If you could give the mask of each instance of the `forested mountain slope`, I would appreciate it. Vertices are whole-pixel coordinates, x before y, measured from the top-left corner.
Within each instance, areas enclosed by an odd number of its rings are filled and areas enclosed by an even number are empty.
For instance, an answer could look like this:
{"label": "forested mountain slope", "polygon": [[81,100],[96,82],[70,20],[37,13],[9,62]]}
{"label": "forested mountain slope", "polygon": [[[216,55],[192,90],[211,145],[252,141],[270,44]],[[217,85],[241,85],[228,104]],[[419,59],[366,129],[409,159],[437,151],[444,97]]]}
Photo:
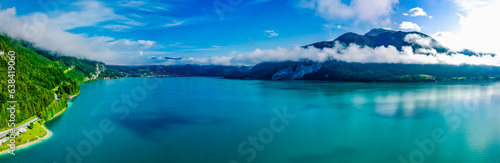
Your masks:
{"label": "forested mountain slope", "polygon": [[[38,116],[45,120],[52,117],[67,106],[68,96],[79,93],[79,84],[85,82],[98,79],[109,78],[116,78],[123,74],[111,69],[107,69],[104,63],[71,57],[54,55],[46,51],[32,47],[29,43],[13,39],[0,33],[0,51],[4,51],[4,55],[0,56],[0,108],[0,129],[8,127],[8,122],[10,114],[6,108],[11,105],[6,101],[17,101],[15,116],[16,124],[34,116]],[[15,52],[15,75],[8,76],[9,51]],[[15,79],[15,99],[9,99],[10,94],[7,88],[8,83],[11,78]],[[55,100],[55,93],[58,92],[59,100]]]}

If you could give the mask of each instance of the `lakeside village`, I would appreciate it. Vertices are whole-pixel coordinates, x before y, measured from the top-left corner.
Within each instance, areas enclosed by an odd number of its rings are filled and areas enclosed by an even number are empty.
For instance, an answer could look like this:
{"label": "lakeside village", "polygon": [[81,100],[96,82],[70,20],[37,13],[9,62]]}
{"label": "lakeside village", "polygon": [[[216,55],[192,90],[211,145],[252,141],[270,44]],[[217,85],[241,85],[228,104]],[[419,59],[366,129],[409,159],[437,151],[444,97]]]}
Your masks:
{"label": "lakeside village", "polygon": [[[15,103],[6,109],[10,112],[9,123],[9,128],[4,131],[0,131],[0,154],[4,153],[8,153],[15,156],[14,152],[17,148],[25,146],[28,144],[36,142],[46,138],[48,132],[43,126],[41,120],[40,122],[40,117],[36,116],[29,119],[16,125],[15,120],[16,107]],[[60,97],[59,96],[59,91],[54,91],[55,101],[59,101]]]}

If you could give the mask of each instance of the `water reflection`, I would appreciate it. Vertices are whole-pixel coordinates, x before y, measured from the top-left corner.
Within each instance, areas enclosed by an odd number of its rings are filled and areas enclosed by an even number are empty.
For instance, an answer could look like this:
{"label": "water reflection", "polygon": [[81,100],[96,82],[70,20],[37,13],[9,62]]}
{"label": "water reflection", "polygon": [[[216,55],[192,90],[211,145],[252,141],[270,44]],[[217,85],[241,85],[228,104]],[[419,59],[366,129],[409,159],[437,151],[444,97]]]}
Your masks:
{"label": "water reflection", "polygon": [[449,109],[463,109],[471,111],[485,105],[489,106],[496,103],[493,99],[498,99],[498,93],[494,92],[499,88],[499,84],[495,83],[480,84],[476,83],[463,83],[459,84],[447,83],[419,83],[415,84],[399,83],[338,83],[318,82],[297,81],[293,82],[264,82],[260,84],[265,88],[283,90],[287,90],[292,88],[301,90],[300,98],[313,101],[309,104],[304,104],[304,109],[314,109],[325,108],[322,104],[330,104],[327,108],[334,109],[351,109],[372,108],[375,115],[382,117],[407,118],[423,118],[430,113],[437,113],[442,114]]}
{"label": "water reflection", "polygon": [[[462,162],[466,160],[473,162],[482,162],[494,160],[500,160],[496,155],[500,150],[500,104],[499,83],[382,83],[324,83],[290,82],[283,86],[271,84],[270,88],[276,91],[285,90],[296,85],[304,88],[300,94],[289,94],[290,99],[301,98],[300,102],[289,101],[290,105],[300,105],[305,114],[301,117],[307,116],[305,122],[296,122],[302,127],[319,126],[303,132],[323,137],[311,136],[310,139],[322,139],[327,144],[344,146],[365,152],[354,160],[380,160],[384,162],[398,162],[397,156],[408,154],[419,147],[414,144],[415,140],[422,140],[428,138],[434,129],[443,129],[448,137],[447,141],[436,145],[436,152],[428,156],[426,162]],[[304,152],[298,156],[289,158],[288,162],[341,162],[350,161],[348,154],[337,156],[332,152],[314,153]],[[323,147],[314,147],[325,151]]]}

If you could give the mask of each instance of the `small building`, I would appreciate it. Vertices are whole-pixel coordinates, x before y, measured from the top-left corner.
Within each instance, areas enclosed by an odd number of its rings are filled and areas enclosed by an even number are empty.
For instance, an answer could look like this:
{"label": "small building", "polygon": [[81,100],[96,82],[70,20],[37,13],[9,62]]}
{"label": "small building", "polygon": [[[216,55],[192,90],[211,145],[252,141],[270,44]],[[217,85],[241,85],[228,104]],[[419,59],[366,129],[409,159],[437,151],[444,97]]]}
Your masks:
{"label": "small building", "polygon": [[0,145],[10,140],[10,138],[9,137],[5,137],[2,139],[0,139]]}

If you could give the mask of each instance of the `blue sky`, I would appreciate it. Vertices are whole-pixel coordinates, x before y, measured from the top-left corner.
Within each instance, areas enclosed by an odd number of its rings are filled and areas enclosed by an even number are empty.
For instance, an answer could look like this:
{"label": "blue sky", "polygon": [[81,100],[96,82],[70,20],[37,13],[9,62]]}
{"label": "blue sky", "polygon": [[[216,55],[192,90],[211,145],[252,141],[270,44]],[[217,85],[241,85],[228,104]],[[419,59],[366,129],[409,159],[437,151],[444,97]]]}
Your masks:
{"label": "blue sky", "polygon": [[[291,48],[325,40],[331,40],[347,32],[364,33],[373,28],[389,28],[395,30],[412,31],[416,30],[431,35],[441,32],[452,33],[460,33],[461,28],[460,24],[461,16],[466,16],[471,10],[465,8],[465,0],[444,0],[440,1],[428,0],[291,0],[242,0],[238,1],[218,0],[213,1],[173,0],[137,0],[133,1],[87,0],[74,1],[64,0],[55,0],[29,1],[20,1],[0,0],[1,10],[5,16],[20,20],[19,24],[38,27],[43,34],[39,34],[33,42],[38,45],[59,53],[104,61],[110,64],[151,64],[160,62],[149,60],[153,56],[195,58],[209,58],[215,56],[232,56],[254,52],[257,49]],[[55,44],[62,46],[57,40],[79,43],[84,47],[89,46],[87,54],[70,54],[74,51],[82,51],[71,45],[60,50]],[[14,30],[0,28],[0,32],[16,35]],[[33,37],[17,34],[21,38],[29,40]],[[45,15],[40,18],[36,18],[37,13]],[[11,20],[0,16],[1,21]],[[49,44],[47,40],[52,40],[54,45]],[[36,21],[44,23],[38,26]]]}

